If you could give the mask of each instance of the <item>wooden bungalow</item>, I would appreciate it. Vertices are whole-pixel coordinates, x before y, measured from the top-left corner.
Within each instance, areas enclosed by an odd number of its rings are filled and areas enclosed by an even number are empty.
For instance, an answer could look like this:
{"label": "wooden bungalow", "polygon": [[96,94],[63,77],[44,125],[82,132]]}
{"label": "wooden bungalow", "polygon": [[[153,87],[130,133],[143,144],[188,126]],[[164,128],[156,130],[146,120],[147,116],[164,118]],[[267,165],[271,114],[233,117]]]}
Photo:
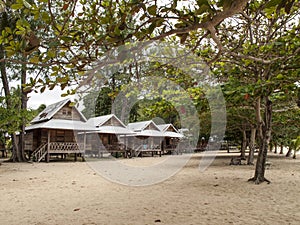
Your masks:
{"label": "wooden bungalow", "polygon": [[179,132],[172,124],[160,124],[162,125],[157,125],[163,134],[164,138],[162,145],[162,149],[163,153],[172,153],[174,152],[178,154],[180,153],[180,150],[178,149],[177,148],[179,142],[184,136],[181,134]]}
{"label": "wooden bungalow", "polygon": [[[119,153],[123,154],[126,158],[128,154],[128,150],[126,147],[127,135],[133,134],[133,132],[126,128],[123,122],[119,119],[113,114],[91,118],[87,121],[87,125],[93,129],[88,132],[82,133],[81,138],[81,142],[83,143],[85,151],[87,155],[94,155],[100,157],[102,157],[104,153],[115,154],[117,158]],[[123,136],[121,141],[120,136]]]}
{"label": "wooden bungalow", "polygon": [[132,149],[133,149],[135,157],[136,156],[142,156],[144,152],[145,153],[150,152],[153,157],[154,153],[161,155],[161,147],[163,139],[163,134],[157,126],[152,120],[148,120],[150,121],[146,121],[130,123],[126,127],[131,130],[136,134],[130,136],[128,140],[128,146]]}
{"label": "wooden bungalow", "polygon": [[84,157],[84,149],[76,143],[76,131],[89,130],[86,124],[86,119],[75,106],[71,105],[71,100],[67,99],[48,106],[36,117],[31,121],[31,125],[25,128],[26,132],[25,137],[25,149],[33,159],[38,162],[44,159],[49,163],[50,156],[59,154],[63,156],[73,153],[76,161],[78,155]]}

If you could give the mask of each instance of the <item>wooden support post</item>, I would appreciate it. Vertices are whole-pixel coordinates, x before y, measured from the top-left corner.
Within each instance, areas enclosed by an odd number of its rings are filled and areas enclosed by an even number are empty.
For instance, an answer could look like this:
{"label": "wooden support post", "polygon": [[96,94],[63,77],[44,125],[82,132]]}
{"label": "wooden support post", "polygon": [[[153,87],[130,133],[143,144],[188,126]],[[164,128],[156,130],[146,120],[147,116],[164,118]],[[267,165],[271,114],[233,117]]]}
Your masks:
{"label": "wooden support post", "polygon": [[50,148],[50,135],[51,133],[49,129],[48,129],[47,133],[48,131],[47,144],[47,151],[46,158],[46,162],[49,163],[50,159],[50,152],[49,154]]}
{"label": "wooden support post", "polygon": [[86,150],[86,132],[84,132],[84,138],[83,149],[85,153]]}

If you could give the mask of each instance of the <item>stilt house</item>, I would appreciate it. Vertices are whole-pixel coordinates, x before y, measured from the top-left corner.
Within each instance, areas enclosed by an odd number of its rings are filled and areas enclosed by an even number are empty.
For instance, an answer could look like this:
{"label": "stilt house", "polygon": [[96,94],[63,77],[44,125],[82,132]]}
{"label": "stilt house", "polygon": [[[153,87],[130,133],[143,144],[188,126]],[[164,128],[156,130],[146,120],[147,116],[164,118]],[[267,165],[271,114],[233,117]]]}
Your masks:
{"label": "stilt house", "polygon": [[[157,125],[163,134],[164,138],[162,146],[162,149],[164,153],[171,153],[175,151],[176,151],[177,146],[181,138],[185,137],[181,134],[179,132],[172,124],[160,124],[162,125]],[[179,152],[177,151],[176,153],[178,154]]]}
{"label": "stilt house", "polygon": [[128,141],[128,146],[134,150],[136,156],[139,155],[143,154],[143,152],[151,152],[153,156],[155,152],[156,153],[160,155],[161,155],[161,146],[164,137],[163,134],[157,126],[152,120],[148,120],[150,121],[146,121],[130,123],[127,126],[128,129],[132,130],[135,134],[131,136],[130,137]]}
{"label": "stilt house", "polygon": [[77,131],[87,130],[91,129],[86,124],[86,119],[82,113],[73,105],[69,99],[64,100],[48,106],[36,117],[31,121],[31,125],[25,128],[26,132],[25,139],[25,149],[34,160],[39,161],[44,159],[49,162],[50,155],[57,154],[65,155],[67,154],[74,153],[76,158],[78,154],[84,154],[84,149],[76,143],[76,135]]}
{"label": "stilt house", "polygon": [[[127,135],[134,134],[131,130],[127,129],[123,122],[119,119],[113,114],[91,118],[87,121],[87,125],[93,128],[91,131],[82,133],[84,136],[83,141],[85,148],[87,154],[95,154],[101,157],[105,153],[123,153],[125,157],[127,153],[126,148]],[[120,136],[123,136],[121,141]]]}

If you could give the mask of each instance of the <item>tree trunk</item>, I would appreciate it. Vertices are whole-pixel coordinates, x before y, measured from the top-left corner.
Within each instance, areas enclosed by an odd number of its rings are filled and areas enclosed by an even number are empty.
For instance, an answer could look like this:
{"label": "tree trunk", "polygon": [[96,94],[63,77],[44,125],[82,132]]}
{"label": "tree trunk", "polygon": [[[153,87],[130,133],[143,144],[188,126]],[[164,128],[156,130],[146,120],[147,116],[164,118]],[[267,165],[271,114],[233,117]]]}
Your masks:
{"label": "tree trunk", "polygon": [[243,160],[247,159],[246,158],[245,153],[247,145],[247,139],[246,130],[242,130],[242,136],[243,136],[241,148],[241,153],[240,158]]}
{"label": "tree trunk", "polygon": [[[27,103],[28,99],[27,96],[27,92],[24,91],[25,83],[26,85],[27,73],[27,68],[26,64],[23,64],[21,70],[21,113],[26,113],[27,109]],[[24,161],[26,161],[27,160],[25,154],[25,129],[27,122],[26,118],[24,115],[22,118],[21,128],[20,139],[20,148],[19,148],[21,160]],[[24,56],[23,60],[25,61],[26,59]]]}
{"label": "tree trunk", "polygon": [[283,154],[283,151],[284,147],[283,142],[281,142],[280,147],[280,153],[278,154]]}
{"label": "tree trunk", "polygon": [[297,152],[294,148],[294,152],[293,159],[296,159],[296,154]]}
{"label": "tree trunk", "polygon": [[270,142],[269,149],[270,152],[272,152],[273,148],[273,142]]}
{"label": "tree trunk", "polygon": [[10,159],[10,161],[15,162],[22,162],[27,161],[24,150],[25,142],[25,129],[26,123],[27,123],[25,114],[27,109],[27,94],[24,90],[24,86],[26,82],[26,66],[24,63],[21,68],[21,105],[20,110],[21,116],[23,113],[23,115],[20,127],[20,134],[18,138],[16,134],[13,134],[13,138],[12,138],[14,142],[13,145],[13,150],[12,155]]}
{"label": "tree trunk", "polygon": [[[5,96],[7,110],[13,109],[12,108],[13,106],[11,101],[11,97],[9,84],[6,70],[6,66],[5,61],[2,61],[1,63],[0,61],[1,78]],[[17,159],[18,159],[18,139],[15,133],[12,134],[12,156],[16,157],[15,159]],[[5,56],[4,49],[2,45],[0,45],[0,59],[3,59]],[[14,160],[14,159],[14,158],[9,159],[12,161],[17,161],[19,160]]]}
{"label": "tree trunk", "polygon": [[254,156],[255,148],[256,132],[256,128],[252,127],[251,130],[250,140],[249,145],[249,154],[247,162],[248,165],[254,165]]}
{"label": "tree trunk", "polygon": [[290,157],[292,154],[292,148],[290,147],[289,146],[288,151],[286,155],[286,157]]}
{"label": "tree trunk", "polygon": [[277,150],[278,146],[276,142],[275,141],[274,148],[274,153],[277,154]]}
{"label": "tree trunk", "polygon": [[264,120],[262,120],[260,106],[260,100],[257,101],[256,106],[256,113],[258,124],[260,147],[258,156],[256,164],[255,174],[253,178],[249,179],[249,181],[253,181],[256,183],[254,184],[259,184],[265,181],[269,183],[271,183],[265,177],[265,165],[267,157],[268,148],[271,136],[271,131],[272,109],[272,102],[270,101],[268,96],[265,96],[265,111]]}

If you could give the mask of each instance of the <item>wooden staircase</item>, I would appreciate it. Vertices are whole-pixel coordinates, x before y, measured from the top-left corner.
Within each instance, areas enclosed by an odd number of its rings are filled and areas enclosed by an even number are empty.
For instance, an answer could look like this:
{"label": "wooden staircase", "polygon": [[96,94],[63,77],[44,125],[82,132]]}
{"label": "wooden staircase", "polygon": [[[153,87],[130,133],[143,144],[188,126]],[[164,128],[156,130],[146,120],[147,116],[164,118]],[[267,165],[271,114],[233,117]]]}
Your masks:
{"label": "wooden staircase", "polygon": [[38,162],[39,162],[45,157],[48,152],[48,145],[47,143],[45,144],[40,146],[32,153],[32,157],[33,161]]}

